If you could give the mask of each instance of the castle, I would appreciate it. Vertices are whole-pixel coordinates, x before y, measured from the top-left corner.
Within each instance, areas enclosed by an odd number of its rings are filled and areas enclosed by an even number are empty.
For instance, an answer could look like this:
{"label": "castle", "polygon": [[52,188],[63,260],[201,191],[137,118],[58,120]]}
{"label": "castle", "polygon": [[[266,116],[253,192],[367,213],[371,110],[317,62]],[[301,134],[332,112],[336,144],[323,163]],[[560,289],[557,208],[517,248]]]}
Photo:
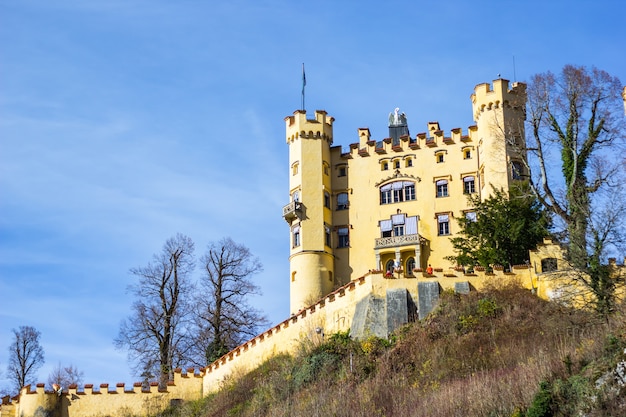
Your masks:
{"label": "castle", "polygon": [[368,128],[358,128],[358,141],[350,145],[347,153],[333,143],[333,119],[324,111],[317,111],[311,120],[303,109],[286,118],[286,141],[289,147],[289,202],[283,209],[283,216],[289,226],[290,252],[290,317],[244,343],[203,369],[175,370],[174,378],[165,389],[136,383],[130,390],[121,382],[112,391],[106,383],[97,390],[90,383],[80,390],[73,386],[57,391],[46,391],[43,384],[24,387],[18,397],[2,399],[0,417],[32,416],[42,412],[54,417],[80,417],[149,415],[181,401],[197,399],[219,389],[225,381],[250,370],[279,353],[294,353],[305,339],[317,344],[328,334],[349,330],[352,337],[387,336],[398,327],[412,320],[425,317],[434,307],[443,288],[463,293],[482,287],[488,283],[515,280],[546,299],[559,298],[559,285],[567,285],[567,264],[563,261],[563,249],[548,240],[529,253],[529,264],[511,266],[511,271],[495,265],[492,272],[478,266],[469,272],[444,259],[453,253],[450,238],[457,231],[455,217],[474,215],[465,196],[472,193],[487,199],[493,187],[507,189],[524,174],[524,156],[508,145],[524,139],[525,85],[498,78],[492,84],[478,84],[471,97],[475,126],[470,126],[465,133],[457,127],[445,135],[437,122],[428,122],[426,132],[411,136],[406,116],[397,109],[388,116],[389,137],[380,140],[372,139]]}
{"label": "castle", "polygon": [[450,240],[457,228],[456,217],[474,215],[466,197],[476,193],[482,200],[490,195],[493,187],[508,190],[511,184],[524,174],[523,154],[508,144],[523,141],[526,97],[524,84],[497,79],[492,84],[478,84],[471,97],[475,125],[464,132],[458,127],[446,134],[436,121],[428,123],[426,131],[411,137],[406,115],[397,109],[389,116],[389,137],[377,140],[371,137],[368,128],[358,128],[358,142],[349,145],[349,152],[342,152],[341,146],[333,146],[333,119],[324,111],[316,111],[314,119],[308,119],[305,111],[300,110],[285,119],[290,168],[290,203],[283,208],[283,215],[291,230],[290,277],[290,300],[292,313],[307,306],[332,290],[372,270],[381,270],[412,278],[415,269],[427,270],[428,266],[447,267],[451,264],[445,258],[453,253]]}

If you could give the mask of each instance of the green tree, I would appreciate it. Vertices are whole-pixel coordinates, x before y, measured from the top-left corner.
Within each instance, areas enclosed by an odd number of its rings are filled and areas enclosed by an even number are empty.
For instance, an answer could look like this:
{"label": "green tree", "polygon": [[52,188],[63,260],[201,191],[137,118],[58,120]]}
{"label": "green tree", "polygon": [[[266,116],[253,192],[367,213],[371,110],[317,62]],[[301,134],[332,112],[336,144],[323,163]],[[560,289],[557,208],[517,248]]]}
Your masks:
{"label": "green tree", "polygon": [[457,219],[461,230],[458,236],[451,239],[456,254],[447,258],[459,264],[471,266],[476,265],[487,266],[496,264],[503,265],[523,264],[528,258],[528,250],[536,246],[548,233],[549,219],[536,198],[528,193],[528,187],[521,183],[512,189],[509,196],[503,189],[493,189],[493,195],[481,201],[478,195],[469,196],[470,203],[474,208],[475,216],[467,216]]}
{"label": "green tree", "polygon": [[[548,72],[533,76],[528,86],[527,121],[529,125],[527,145],[529,178],[531,188],[543,206],[556,216],[565,231],[569,260],[574,270],[578,271],[573,279],[580,283],[595,296],[595,309],[603,315],[610,313],[615,305],[615,281],[611,278],[608,267],[601,262],[608,249],[623,240],[625,201],[621,186],[625,180],[621,152],[615,152],[626,143],[626,119],[623,114],[622,84],[618,79],[601,70],[567,65],[558,75]],[[559,159],[561,175],[551,167]]]}

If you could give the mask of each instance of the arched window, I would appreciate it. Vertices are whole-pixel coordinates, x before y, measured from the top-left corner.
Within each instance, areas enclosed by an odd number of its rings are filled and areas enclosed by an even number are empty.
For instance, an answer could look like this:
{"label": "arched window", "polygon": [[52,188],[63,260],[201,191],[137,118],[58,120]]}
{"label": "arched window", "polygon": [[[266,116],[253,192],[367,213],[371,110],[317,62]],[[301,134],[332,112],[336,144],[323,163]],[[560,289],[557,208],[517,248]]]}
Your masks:
{"label": "arched window", "polygon": [[394,260],[390,260],[386,263],[385,272],[386,273],[393,273],[394,271],[395,266],[395,262]]}
{"label": "arched window", "polygon": [[396,203],[406,201],[411,201],[416,199],[415,187],[415,183],[411,181],[397,181],[386,184],[380,188],[380,204],[385,204]]}
{"label": "arched window", "polygon": [[415,258],[411,257],[409,257],[406,262],[405,275],[412,276],[413,276],[413,271],[415,267],[416,263],[415,262]]}

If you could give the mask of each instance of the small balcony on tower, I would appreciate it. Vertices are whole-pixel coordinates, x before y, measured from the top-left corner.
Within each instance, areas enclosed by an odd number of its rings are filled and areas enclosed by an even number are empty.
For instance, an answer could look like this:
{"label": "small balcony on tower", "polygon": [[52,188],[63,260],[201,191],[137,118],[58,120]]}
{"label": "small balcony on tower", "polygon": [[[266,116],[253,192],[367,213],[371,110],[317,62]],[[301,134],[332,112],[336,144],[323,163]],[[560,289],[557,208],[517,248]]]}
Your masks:
{"label": "small balcony on tower", "polygon": [[286,221],[290,224],[297,218],[302,220],[303,216],[303,206],[301,202],[297,201],[293,201],[283,207],[283,216]]}

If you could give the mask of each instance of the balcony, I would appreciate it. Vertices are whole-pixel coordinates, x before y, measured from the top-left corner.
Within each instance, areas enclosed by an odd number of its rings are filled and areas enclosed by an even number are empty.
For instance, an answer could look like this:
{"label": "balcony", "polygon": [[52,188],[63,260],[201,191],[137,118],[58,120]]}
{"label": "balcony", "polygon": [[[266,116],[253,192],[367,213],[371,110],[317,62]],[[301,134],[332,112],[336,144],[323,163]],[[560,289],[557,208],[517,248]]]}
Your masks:
{"label": "balcony", "polygon": [[286,221],[291,224],[291,222],[297,218],[302,219],[303,208],[301,202],[293,201],[287,205],[283,207],[283,216]]}
{"label": "balcony", "polygon": [[408,245],[417,245],[421,243],[421,237],[417,234],[413,234],[407,235],[388,237],[378,238],[375,239],[375,249],[380,249],[384,248],[397,247]]}

